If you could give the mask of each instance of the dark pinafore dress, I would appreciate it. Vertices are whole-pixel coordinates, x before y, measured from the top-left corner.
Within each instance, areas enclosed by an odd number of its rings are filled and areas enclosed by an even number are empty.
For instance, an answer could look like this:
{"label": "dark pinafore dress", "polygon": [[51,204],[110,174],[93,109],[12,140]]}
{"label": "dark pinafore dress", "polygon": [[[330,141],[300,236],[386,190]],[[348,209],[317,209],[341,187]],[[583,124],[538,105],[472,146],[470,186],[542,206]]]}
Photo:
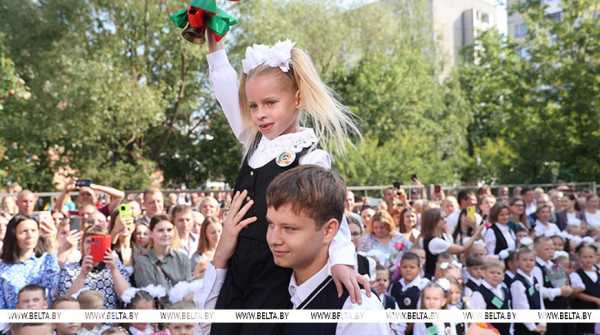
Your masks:
{"label": "dark pinafore dress", "polygon": [[[254,200],[254,204],[245,217],[257,216],[257,222],[253,223],[241,231],[235,251],[229,262],[227,274],[217,301],[216,309],[288,309],[292,307],[288,290],[292,270],[275,265],[272,255],[266,241],[267,226],[266,221],[266,195],[267,187],[274,178],[280,174],[299,165],[299,160],[306,154],[316,149],[317,143],[297,153],[285,152],[261,167],[254,169],[249,166],[248,160],[252,153],[253,149],[246,155],[235,187],[235,191],[247,190],[250,198]],[[282,324],[211,324],[211,335],[271,335],[282,334]],[[254,150],[258,142],[258,136],[253,145]]]}

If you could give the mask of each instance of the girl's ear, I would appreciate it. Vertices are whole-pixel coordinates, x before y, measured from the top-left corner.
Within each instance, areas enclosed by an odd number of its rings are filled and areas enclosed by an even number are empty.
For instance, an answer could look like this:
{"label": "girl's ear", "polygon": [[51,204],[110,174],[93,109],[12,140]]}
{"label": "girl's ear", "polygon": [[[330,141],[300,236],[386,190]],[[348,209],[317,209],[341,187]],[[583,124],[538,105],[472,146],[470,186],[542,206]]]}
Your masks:
{"label": "girl's ear", "polygon": [[295,104],[297,109],[299,109],[301,106],[301,101],[302,103],[299,90],[297,90],[295,94]]}

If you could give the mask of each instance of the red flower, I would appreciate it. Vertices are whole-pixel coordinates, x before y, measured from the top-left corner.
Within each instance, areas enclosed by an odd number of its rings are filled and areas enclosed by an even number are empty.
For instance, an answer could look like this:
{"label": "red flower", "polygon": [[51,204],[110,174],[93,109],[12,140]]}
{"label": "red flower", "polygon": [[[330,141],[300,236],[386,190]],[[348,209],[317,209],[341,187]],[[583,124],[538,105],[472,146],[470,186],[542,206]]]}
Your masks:
{"label": "red flower", "polygon": [[405,246],[404,243],[400,242],[396,242],[394,245],[395,249],[399,251],[400,251],[404,250]]}

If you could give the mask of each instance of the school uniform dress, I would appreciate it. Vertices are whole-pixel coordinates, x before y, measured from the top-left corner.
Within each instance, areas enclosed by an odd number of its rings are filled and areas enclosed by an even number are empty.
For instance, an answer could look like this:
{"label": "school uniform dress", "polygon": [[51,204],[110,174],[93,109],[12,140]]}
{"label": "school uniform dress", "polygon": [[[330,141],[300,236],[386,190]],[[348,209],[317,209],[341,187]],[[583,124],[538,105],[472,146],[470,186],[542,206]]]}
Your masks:
{"label": "school uniform dress", "polygon": [[[375,295],[367,297],[363,290],[361,293],[362,305],[352,303],[346,291],[341,297],[338,297],[336,288],[332,278],[329,272],[329,265],[325,265],[322,269],[307,280],[299,285],[293,275],[289,282],[289,287],[290,299],[293,309],[331,309],[354,310],[383,310],[383,305]],[[284,324],[282,335],[354,335],[377,334],[387,335],[390,334],[390,328],[388,324],[384,323],[315,323],[311,324],[307,323],[301,324]]]}
{"label": "school uniform dress", "polygon": [[507,288],[510,288],[511,285],[514,280],[515,275],[516,274],[511,271],[507,270],[505,273],[504,279],[503,281]]}
{"label": "school uniform dress", "polygon": [[426,257],[424,269],[425,277],[429,279],[434,278],[436,266],[439,254],[446,252],[452,244],[452,240],[451,236],[445,234],[441,237],[431,237],[423,240],[423,248],[425,252]]}
{"label": "school uniform dress", "polygon": [[476,292],[478,290],[481,284],[482,280],[473,278],[467,271],[464,276],[465,280],[464,289],[464,296],[467,297],[471,297],[475,291]]}
{"label": "school uniform dress", "polygon": [[[510,289],[513,307],[515,309],[544,309],[544,303],[540,291],[541,285],[533,275],[528,275],[519,269],[516,274]],[[540,335],[534,331],[537,325],[535,323],[516,323],[514,326],[514,335]]]}
{"label": "school uniform dress", "polygon": [[[542,297],[544,300],[544,304],[546,309],[564,310],[568,308],[568,302],[567,298],[561,296],[560,288],[554,288],[550,279],[549,272],[554,264],[550,261],[546,261],[536,256],[536,266],[533,268],[532,273],[540,284],[542,282],[541,293]],[[567,333],[567,323],[549,323],[547,326],[547,330],[546,334],[551,335],[559,335]]]}
{"label": "school uniform dress", "polygon": [[[331,169],[331,159],[328,153],[318,148],[318,140],[312,129],[304,128],[295,133],[286,134],[270,140],[260,136],[252,136],[241,120],[239,105],[237,74],[229,62],[223,49],[208,55],[209,76],[214,92],[237,139],[243,144],[250,148],[243,162],[235,187],[236,191],[247,190],[254,203],[245,217],[257,216],[257,221],[241,231],[235,252],[229,262],[228,269],[215,307],[219,309],[285,309],[290,307],[289,296],[287,290],[292,270],[276,266],[266,241],[266,191],[269,184],[277,175],[299,165],[312,164]],[[344,220],[330,247],[331,264],[341,264],[356,265],[356,254],[350,236],[348,225]],[[211,334],[216,335],[229,334],[234,335],[267,334],[277,334],[281,326],[276,324],[213,324]]]}
{"label": "school uniform dress", "polygon": [[418,303],[422,289],[429,284],[429,280],[418,276],[407,284],[402,277],[399,281],[395,282],[390,286],[389,291],[390,295],[395,299],[398,305],[399,309],[418,309]]}
{"label": "school uniform dress", "polygon": [[[593,271],[585,271],[580,269],[570,274],[570,280],[573,287],[584,289],[582,293],[599,298],[600,298],[600,272],[596,269]],[[576,326],[576,334],[580,335],[587,334],[600,334],[600,323],[592,324],[594,323],[578,323]],[[599,309],[598,305],[577,299],[574,299],[572,309]]]}
{"label": "school uniform dress", "polygon": [[484,239],[488,255],[498,255],[501,260],[507,259],[509,252],[515,250],[516,246],[516,236],[509,226],[501,224],[495,223],[488,229],[486,231],[484,235]]}
{"label": "school uniform dress", "polygon": [[[474,292],[469,302],[469,309],[488,310],[506,310],[511,309],[510,294],[508,288],[502,283],[495,287],[491,286],[488,282],[484,280],[476,292]],[[511,323],[492,323],[492,325],[499,331],[501,335],[512,335],[513,333]]]}

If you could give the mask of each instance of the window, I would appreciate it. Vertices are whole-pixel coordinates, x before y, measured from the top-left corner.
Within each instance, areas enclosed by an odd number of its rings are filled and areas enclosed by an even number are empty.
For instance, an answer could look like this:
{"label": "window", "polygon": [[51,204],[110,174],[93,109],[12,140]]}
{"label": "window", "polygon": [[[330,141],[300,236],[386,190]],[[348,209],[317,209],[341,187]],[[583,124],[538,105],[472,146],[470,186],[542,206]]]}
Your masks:
{"label": "window", "polygon": [[527,25],[524,23],[522,23],[517,25],[516,24],[514,36],[518,38],[519,38],[523,37],[527,35],[528,29]]}

